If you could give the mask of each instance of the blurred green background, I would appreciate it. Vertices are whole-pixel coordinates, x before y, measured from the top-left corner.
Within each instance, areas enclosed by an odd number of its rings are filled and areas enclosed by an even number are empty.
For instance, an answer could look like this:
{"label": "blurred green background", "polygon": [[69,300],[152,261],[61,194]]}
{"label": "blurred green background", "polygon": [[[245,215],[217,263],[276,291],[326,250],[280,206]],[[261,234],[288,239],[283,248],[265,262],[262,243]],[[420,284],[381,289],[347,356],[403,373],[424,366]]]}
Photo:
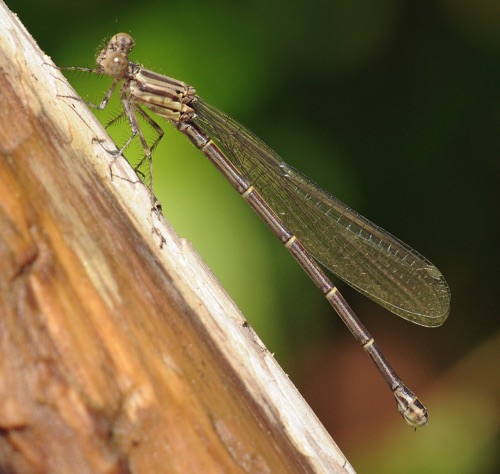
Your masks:
{"label": "blurred green background", "polygon": [[[342,284],[340,288],[410,388],[416,391],[431,413],[429,426],[414,433],[400,418],[391,395],[369,361],[316,288],[270,232],[209,163],[181,134],[165,123],[166,135],[155,155],[155,191],[176,231],[193,243],[326,426],[358,472],[393,473],[486,473],[499,471],[500,342],[497,274],[500,264],[499,238],[500,66],[500,7],[497,1],[311,0],[307,2],[267,1],[121,1],[6,0],[43,49],[59,65],[94,65],[96,52],[104,39],[120,31],[130,32],[137,41],[131,58],[147,67],[192,84],[203,98],[244,123],[290,163],[354,208],[415,248],[439,267],[452,287],[452,310],[448,321],[439,329],[420,328],[395,317]],[[68,76],[81,95],[98,103],[109,85],[109,78]],[[123,143],[129,132],[118,128],[111,132],[117,143]],[[105,122],[113,117],[113,107],[97,114]]]}

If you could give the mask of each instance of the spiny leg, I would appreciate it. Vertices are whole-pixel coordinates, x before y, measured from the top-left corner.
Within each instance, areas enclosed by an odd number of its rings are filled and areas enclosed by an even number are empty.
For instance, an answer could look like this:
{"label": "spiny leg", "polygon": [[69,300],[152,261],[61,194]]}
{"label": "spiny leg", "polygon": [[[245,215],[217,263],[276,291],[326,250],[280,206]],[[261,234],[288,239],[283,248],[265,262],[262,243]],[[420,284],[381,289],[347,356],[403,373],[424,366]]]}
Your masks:
{"label": "spiny leg", "polygon": [[152,145],[148,146],[142,134],[140,135],[141,143],[145,151],[145,155],[137,165],[134,169],[136,172],[140,172],[140,168],[147,159],[149,163],[150,188],[153,193],[153,179],[152,158],[152,154],[158,145],[164,135],[164,131],[160,125],[156,122],[145,112],[140,107],[136,106],[135,111],[153,128],[157,135],[157,136]]}
{"label": "spiny leg", "polygon": [[[149,183],[148,187],[150,192],[152,208],[156,212],[161,211],[161,207],[153,192],[153,165],[152,153],[164,135],[163,129],[147,114],[136,104],[130,101],[122,87],[120,91],[120,98],[124,109],[124,113],[127,117],[132,131],[131,135],[118,154],[114,158],[110,165],[110,171],[112,166],[118,157],[122,155],[124,151],[135,137],[138,136],[145,154],[145,155],[134,169],[134,171],[141,173],[139,169],[147,159],[149,170]],[[141,116],[156,132],[159,135],[150,147],[145,138],[137,118],[137,114]],[[122,116],[120,115],[111,122],[112,124]]]}

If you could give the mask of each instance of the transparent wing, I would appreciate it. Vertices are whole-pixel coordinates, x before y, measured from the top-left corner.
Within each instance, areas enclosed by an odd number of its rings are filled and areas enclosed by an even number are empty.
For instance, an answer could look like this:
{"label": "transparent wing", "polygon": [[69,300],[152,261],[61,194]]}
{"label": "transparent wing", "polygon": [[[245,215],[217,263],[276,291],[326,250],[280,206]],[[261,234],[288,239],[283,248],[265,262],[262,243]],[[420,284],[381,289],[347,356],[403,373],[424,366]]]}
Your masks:
{"label": "transparent wing", "polygon": [[218,143],[228,158],[248,180],[304,245],[314,258],[351,286],[397,315],[415,323],[428,327],[441,325],[449,315],[450,293],[449,288],[443,276],[435,266],[413,249],[351,209],[300,173],[282,161],[278,155],[242,125],[222,112],[206,103],[199,97],[191,105],[198,114],[193,121],[208,135]]}

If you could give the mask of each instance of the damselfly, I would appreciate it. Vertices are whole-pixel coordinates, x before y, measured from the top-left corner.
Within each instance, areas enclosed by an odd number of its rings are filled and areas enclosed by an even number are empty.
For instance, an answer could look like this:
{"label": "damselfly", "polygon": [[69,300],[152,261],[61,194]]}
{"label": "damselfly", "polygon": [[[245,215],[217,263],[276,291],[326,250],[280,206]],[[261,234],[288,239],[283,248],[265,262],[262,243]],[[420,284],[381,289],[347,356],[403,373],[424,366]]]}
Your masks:
{"label": "damselfly", "polygon": [[[357,213],[284,162],[278,155],[248,130],[232,118],[205,102],[190,85],[146,69],[130,61],[128,56],[134,45],[132,37],[124,32],[115,35],[97,57],[97,69],[71,68],[110,76],[115,80],[97,109],[104,109],[118,84],[121,103],[133,133],[115,157],[121,156],[134,137],[138,136],[145,151],[145,158],[152,166],[152,151],[163,135],[163,129],[140,107],[145,107],[170,122],[192,142],[219,170],[277,236],[319,288],[357,340],[371,357],[396,398],[398,410],[413,428],[425,425],[428,419],[427,410],[411,390],[407,388],[383,355],[372,337],[342,296],[316,262],[318,261],[344,281],[385,308],[401,317],[420,325],[434,327],[441,325],[449,315],[450,291],[444,277],[436,267],[410,247]],[[158,132],[158,138],[151,147],[147,144],[138,121],[140,116]]]}

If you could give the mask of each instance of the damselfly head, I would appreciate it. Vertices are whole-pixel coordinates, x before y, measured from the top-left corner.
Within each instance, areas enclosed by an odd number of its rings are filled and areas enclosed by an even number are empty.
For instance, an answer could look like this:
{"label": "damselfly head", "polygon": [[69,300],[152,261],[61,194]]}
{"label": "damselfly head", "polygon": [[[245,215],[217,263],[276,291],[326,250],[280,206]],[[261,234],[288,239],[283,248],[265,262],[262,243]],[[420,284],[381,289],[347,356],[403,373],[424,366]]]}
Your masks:
{"label": "damselfly head", "polygon": [[118,33],[112,37],[108,44],[99,54],[96,59],[98,67],[105,74],[117,79],[123,78],[127,70],[129,64],[128,55],[134,45],[134,41],[132,37],[126,33]]}

